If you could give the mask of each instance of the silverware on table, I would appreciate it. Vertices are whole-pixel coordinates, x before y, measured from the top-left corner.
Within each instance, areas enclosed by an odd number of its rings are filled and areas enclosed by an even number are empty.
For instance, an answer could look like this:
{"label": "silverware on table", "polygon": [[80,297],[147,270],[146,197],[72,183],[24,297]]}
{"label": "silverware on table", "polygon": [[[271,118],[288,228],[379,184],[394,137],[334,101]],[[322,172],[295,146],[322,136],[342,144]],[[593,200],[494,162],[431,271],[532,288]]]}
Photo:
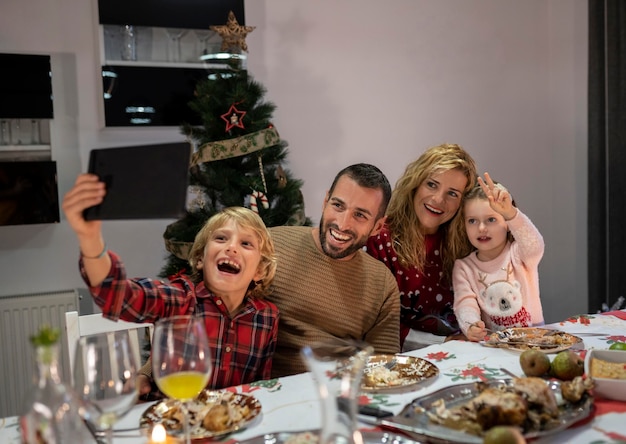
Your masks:
{"label": "silverware on table", "polygon": [[501,371],[506,374],[512,377],[513,378],[518,378],[519,376],[509,370],[505,368],[500,368],[500,372]]}
{"label": "silverware on table", "polygon": [[397,363],[397,360],[394,356],[394,358],[384,364],[384,366],[387,370],[391,370],[395,367]]}
{"label": "silverware on table", "polygon": [[551,344],[532,342],[527,341],[505,340],[490,340],[486,342],[490,345],[501,346],[511,346],[509,345],[517,346],[517,345],[521,346],[534,347],[544,349],[550,349],[557,348],[562,346],[562,344]]}

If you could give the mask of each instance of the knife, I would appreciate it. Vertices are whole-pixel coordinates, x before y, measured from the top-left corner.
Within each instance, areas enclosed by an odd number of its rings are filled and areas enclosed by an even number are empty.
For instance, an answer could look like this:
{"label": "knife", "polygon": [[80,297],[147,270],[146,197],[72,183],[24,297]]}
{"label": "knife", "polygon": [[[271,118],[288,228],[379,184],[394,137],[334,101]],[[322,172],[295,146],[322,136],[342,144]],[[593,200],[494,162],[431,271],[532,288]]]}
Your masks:
{"label": "knife", "polygon": [[393,412],[376,407],[372,406],[364,405],[358,407],[358,417],[359,421],[369,424],[377,425],[381,419],[393,416]]}

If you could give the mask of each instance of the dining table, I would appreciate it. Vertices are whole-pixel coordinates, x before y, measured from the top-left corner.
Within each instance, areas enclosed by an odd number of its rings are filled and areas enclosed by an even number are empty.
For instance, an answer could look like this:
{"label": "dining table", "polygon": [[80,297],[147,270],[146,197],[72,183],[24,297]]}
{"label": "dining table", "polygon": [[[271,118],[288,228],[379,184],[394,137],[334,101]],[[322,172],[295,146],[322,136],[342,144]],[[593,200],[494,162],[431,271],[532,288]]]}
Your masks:
{"label": "dining table", "polygon": [[[523,376],[519,358],[522,352],[463,340],[452,340],[406,352],[400,355],[424,359],[437,366],[438,374],[428,380],[398,391],[361,391],[357,399],[358,405],[382,409],[399,415],[407,405],[421,398],[458,385]],[[282,442],[276,436],[297,436],[308,431],[316,431],[321,427],[322,415],[318,393],[310,372],[255,382],[225,389],[230,392],[256,398],[262,407],[260,413],[242,429],[213,440],[227,444],[241,442],[257,443]],[[593,406],[585,417],[563,430],[532,439],[534,443],[568,443],[593,444],[626,442],[626,402],[600,398],[593,395]],[[548,324],[544,328],[563,331],[579,337],[583,341],[573,349],[583,357],[590,349],[608,349],[614,342],[626,342],[626,309],[602,313],[576,315],[559,322]],[[149,429],[137,429],[142,418],[153,403],[141,402],[115,424],[114,444],[133,444],[152,443]],[[407,442],[430,442],[429,437],[383,425],[374,417],[359,415],[358,428],[369,436],[381,436],[380,442],[394,442],[393,436],[405,438]],[[18,417],[0,418],[0,443],[12,444],[20,443]]]}

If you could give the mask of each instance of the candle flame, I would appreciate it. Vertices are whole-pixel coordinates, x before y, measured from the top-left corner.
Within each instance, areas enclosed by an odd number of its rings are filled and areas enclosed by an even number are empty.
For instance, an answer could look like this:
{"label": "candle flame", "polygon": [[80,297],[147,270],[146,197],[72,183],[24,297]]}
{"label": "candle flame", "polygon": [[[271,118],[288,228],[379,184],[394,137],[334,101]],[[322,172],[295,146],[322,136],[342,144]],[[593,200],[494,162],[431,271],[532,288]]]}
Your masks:
{"label": "candle flame", "polygon": [[156,424],[153,429],[152,432],[151,439],[153,443],[165,443],[167,439],[166,431],[163,425],[161,424]]}

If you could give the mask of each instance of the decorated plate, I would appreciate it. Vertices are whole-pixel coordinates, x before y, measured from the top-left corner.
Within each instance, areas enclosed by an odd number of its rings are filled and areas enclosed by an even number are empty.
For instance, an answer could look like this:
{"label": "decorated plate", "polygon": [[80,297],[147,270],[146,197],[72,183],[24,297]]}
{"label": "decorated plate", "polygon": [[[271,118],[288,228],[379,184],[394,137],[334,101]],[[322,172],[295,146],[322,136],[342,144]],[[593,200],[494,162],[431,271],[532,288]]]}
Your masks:
{"label": "decorated plate", "polygon": [[[251,396],[225,391],[213,391],[205,389],[196,399],[188,403],[191,434],[192,441],[222,436],[239,430],[245,427],[261,413],[261,404],[257,399]],[[142,415],[140,422],[140,427],[146,427],[161,422],[169,435],[176,436],[182,435],[183,423],[183,417],[177,401],[170,399],[166,399],[149,407]]]}
{"label": "decorated plate", "polygon": [[[280,432],[268,434],[241,441],[240,444],[265,444],[269,443],[278,444],[319,444],[319,430],[311,430],[309,431],[287,432]],[[404,436],[387,432],[367,431],[362,431],[361,435],[364,444],[421,444]]]}
{"label": "decorated plate", "polygon": [[579,344],[582,345],[582,339],[571,334],[562,331],[531,327],[525,328],[510,328],[489,334],[481,344],[490,347],[504,348],[516,351],[522,351],[530,349],[535,349],[547,353],[557,353],[575,346]]}
{"label": "decorated plate", "polygon": [[375,392],[401,392],[414,390],[435,380],[439,373],[439,369],[435,365],[428,361],[421,358],[399,355],[385,354],[371,355],[364,371],[361,387],[362,391]]}
{"label": "decorated plate", "polygon": [[[477,383],[468,383],[445,388],[415,400],[409,404],[396,416],[382,419],[380,425],[403,431],[416,439],[430,438],[449,442],[473,444],[479,444],[484,441],[481,436],[436,423],[431,417],[440,413],[442,399],[446,408],[450,409],[466,403],[480,394]],[[556,417],[546,422],[538,428],[527,426],[524,430],[524,437],[528,439],[545,436],[561,431],[586,418],[591,414],[593,407],[593,398],[586,393],[578,403],[571,403],[564,401],[561,395],[560,381],[545,381],[550,391],[552,391],[557,401],[558,413]],[[503,385],[510,385],[512,380],[508,379],[492,380],[483,383],[490,387],[497,387]]]}

